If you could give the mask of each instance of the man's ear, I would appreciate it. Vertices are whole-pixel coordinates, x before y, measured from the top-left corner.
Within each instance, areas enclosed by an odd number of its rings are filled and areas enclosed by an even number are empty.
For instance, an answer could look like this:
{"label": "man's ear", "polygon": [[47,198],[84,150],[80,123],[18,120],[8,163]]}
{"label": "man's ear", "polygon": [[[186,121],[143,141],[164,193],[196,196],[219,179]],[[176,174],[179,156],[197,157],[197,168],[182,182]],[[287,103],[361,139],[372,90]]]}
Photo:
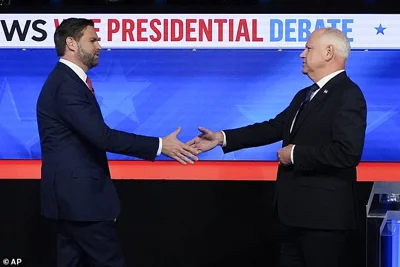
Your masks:
{"label": "man's ear", "polygon": [[78,50],[77,49],[77,42],[71,37],[67,37],[66,42],[66,46],[69,50],[74,51]]}
{"label": "man's ear", "polygon": [[328,45],[325,50],[325,60],[328,61],[332,59],[334,55],[335,49],[333,45]]}

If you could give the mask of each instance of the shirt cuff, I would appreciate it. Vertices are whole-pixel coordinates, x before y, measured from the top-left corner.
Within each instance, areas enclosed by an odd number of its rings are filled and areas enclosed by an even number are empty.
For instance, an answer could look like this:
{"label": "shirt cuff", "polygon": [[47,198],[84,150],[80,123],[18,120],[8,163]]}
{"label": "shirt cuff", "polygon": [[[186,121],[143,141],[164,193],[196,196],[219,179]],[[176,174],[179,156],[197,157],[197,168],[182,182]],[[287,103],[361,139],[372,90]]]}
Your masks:
{"label": "shirt cuff", "polygon": [[294,157],[293,156],[295,145],[293,145],[291,149],[291,161],[293,165],[294,163]]}
{"label": "shirt cuff", "polygon": [[225,147],[226,145],[226,135],[223,130],[222,132],[221,130],[221,132],[223,136],[223,142],[222,147]]}
{"label": "shirt cuff", "polygon": [[162,149],[162,138],[159,138],[159,147],[157,152],[157,156],[160,156]]}

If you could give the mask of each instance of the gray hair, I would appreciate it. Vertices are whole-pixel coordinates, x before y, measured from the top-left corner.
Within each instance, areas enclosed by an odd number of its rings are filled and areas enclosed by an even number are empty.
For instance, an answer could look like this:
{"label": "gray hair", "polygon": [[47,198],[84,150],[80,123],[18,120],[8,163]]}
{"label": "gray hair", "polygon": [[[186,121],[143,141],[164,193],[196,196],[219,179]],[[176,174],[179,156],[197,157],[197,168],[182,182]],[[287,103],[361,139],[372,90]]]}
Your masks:
{"label": "gray hair", "polygon": [[334,28],[324,28],[324,29],[321,36],[322,42],[332,45],[335,49],[335,50],[338,55],[346,60],[349,56],[351,48],[349,39],[343,34],[343,32],[338,29]]}

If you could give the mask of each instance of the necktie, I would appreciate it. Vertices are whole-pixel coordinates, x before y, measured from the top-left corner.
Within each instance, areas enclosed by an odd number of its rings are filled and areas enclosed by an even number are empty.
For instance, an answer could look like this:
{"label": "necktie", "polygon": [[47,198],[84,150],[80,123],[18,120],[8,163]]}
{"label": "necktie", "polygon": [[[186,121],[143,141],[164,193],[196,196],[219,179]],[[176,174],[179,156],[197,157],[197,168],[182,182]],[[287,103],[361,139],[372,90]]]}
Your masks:
{"label": "necktie", "polygon": [[317,90],[319,89],[319,86],[318,85],[314,83],[309,89],[306,94],[306,96],[302,104],[303,105],[307,104],[310,100],[311,99],[311,95]]}
{"label": "necktie", "polygon": [[94,90],[92,84],[91,79],[87,76],[86,82],[89,88],[94,95]]}
{"label": "necktie", "polygon": [[306,94],[305,98],[301,104],[301,105],[298,111],[296,117],[295,115],[295,120],[293,125],[293,129],[295,126],[297,121],[300,116],[301,113],[306,105],[310,102],[311,96],[315,91],[319,89],[319,87],[318,85],[314,83],[308,90]]}

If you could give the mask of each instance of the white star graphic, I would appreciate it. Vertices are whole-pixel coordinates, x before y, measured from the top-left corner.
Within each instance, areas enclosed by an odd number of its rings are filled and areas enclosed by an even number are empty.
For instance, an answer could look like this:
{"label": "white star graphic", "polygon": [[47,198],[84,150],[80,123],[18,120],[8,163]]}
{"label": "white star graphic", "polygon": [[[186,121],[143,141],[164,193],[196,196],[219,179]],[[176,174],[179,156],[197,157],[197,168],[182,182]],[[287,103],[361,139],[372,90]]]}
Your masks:
{"label": "white star graphic", "polygon": [[[145,81],[139,82],[131,82],[127,81],[122,68],[117,62],[115,65],[111,64],[108,68],[105,77],[98,75],[95,70],[93,71],[94,77],[98,78],[93,84],[97,96],[101,98],[101,104],[100,106],[104,117],[106,121],[116,112],[124,114],[117,119],[114,115],[107,125],[114,128],[117,127],[120,123],[128,117],[138,123],[141,123],[137,115],[135,105],[133,100],[134,96],[138,94],[149,86],[150,82]],[[129,88],[126,88],[128,84]]]}

